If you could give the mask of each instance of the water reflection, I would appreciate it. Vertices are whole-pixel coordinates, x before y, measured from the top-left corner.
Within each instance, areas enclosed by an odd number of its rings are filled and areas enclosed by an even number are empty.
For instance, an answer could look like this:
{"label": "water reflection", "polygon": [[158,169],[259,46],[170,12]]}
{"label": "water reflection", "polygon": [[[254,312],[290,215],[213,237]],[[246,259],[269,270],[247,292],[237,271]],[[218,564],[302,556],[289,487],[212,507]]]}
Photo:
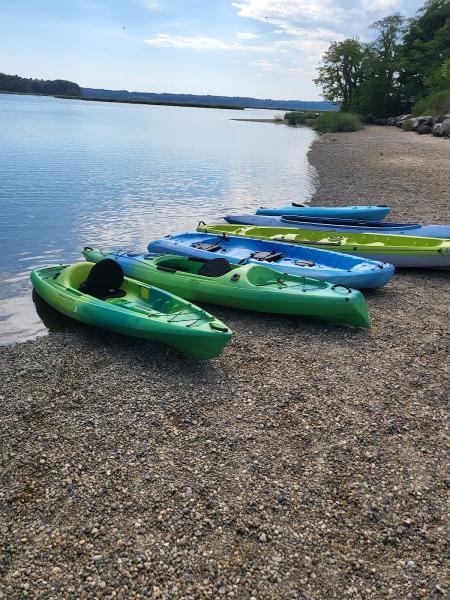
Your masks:
{"label": "water reflection", "polygon": [[200,220],[213,221],[230,212],[254,211],[258,206],[305,199],[312,195],[314,184],[314,172],[307,160],[307,151],[316,134],[310,129],[294,129],[277,125],[230,121],[237,116],[236,111],[81,102],[0,94],[0,236],[1,244],[0,281],[0,339],[2,343],[34,337],[43,332],[43,326],[27,298],[30,294],[29,272],[37,266],[81,260],[80,250],[84,245],[99,246],[123,245],[129,248],[144,249],[148,241],[172,232],[193,229]]}

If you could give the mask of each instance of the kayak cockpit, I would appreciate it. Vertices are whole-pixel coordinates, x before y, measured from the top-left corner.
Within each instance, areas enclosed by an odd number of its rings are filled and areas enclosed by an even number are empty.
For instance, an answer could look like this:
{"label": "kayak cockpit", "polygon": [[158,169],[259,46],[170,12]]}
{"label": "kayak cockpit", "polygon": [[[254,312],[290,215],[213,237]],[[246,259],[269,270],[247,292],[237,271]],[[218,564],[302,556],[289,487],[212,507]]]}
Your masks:
{"label": "kayak cockpit", "polygon": [[229,263],[225,258],[215,258],[210,260],[192,257],[185,257],[173,255],[156,259],[154,264],[158,270],[170,273],[183,272],[200,276],[209,277],[220,277],[229,273],[238,267]]}

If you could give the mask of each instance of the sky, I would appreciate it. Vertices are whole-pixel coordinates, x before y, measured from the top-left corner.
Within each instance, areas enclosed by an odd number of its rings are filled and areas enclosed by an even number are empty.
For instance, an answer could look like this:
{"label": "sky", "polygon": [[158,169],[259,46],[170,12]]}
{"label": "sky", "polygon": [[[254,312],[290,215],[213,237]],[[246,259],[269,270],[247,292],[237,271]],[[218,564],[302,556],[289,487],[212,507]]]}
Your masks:
{"label": "sky", "polygon": [[0,72],[47,79],[70,79],[81,86],[136,91],[251,96],[261,98],[315,100],[320,99],[320,90],[312,82],[322,53],[332,41],[356,36],[367,42],[374,34],[369,28],[372,22],[396,11],[411,17],[424,3],[420,0],[0,0]]}

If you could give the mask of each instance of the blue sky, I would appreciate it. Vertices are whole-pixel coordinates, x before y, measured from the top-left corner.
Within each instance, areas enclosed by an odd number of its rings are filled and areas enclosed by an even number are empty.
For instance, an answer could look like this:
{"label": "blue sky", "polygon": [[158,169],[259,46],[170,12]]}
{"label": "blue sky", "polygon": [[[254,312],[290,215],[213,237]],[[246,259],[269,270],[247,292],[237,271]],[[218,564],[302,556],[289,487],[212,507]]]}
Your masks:
{"label": "blue sky", "polygon": [[0,4],[0,71],[23,76],[70,79],[83,86],[158,92],[206,93],[224,95],[245,95],[265,98],[314,100],[320,98],[320,92],[311,81],[322,53],[331,41],[353,36],[366,40],[373,34],[368,27],[375,20],[397,11],[411,17],[424,2],[415,0],[2,0]]}

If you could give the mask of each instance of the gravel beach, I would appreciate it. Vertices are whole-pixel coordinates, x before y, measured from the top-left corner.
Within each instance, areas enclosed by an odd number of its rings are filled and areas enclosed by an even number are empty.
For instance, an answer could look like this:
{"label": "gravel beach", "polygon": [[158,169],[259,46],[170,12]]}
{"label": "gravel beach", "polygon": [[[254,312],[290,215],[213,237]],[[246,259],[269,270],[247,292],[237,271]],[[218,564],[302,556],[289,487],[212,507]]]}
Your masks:
{"label": "gravel beach", "polygon": [[[448,453],[450,273],[402,270],[385,289],[366,294],[373,325],[371,332],[287,318],[251,314],[217,307],[207,307],[234,330],[235,336],[220,358],[200,364],[167,349],[76,326],[36,340],[0,349],[1,504],[0,599],[34,598],[59,599],[129,598],[358,599],[445,598],[449,592],[448,547],[449,468]],[[368,127],[358,133],[325,135],[313,144],[309,159],[318,172],[317,199],[343,204],[367,201],[392,205],[392,219],[450,224],[450,140],[421,136],[386,127]]]}

